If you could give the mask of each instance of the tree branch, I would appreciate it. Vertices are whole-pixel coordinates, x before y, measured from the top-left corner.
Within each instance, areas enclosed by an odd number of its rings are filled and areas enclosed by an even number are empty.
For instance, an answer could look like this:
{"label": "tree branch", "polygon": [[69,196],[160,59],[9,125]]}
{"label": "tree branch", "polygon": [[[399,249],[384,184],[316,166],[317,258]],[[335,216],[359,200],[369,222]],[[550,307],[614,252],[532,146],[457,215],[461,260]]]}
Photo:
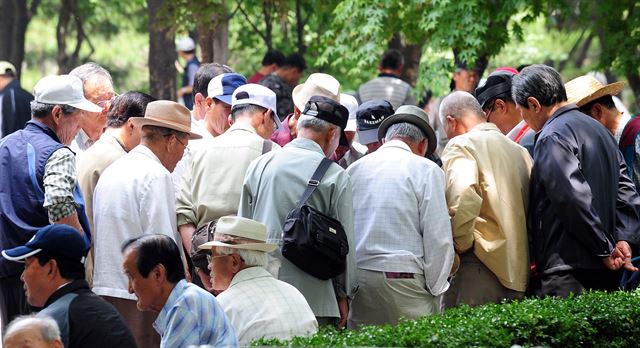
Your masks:
{"label": "tree branch", "polygon": [[265,36],[250,19],[249,16],[246,11],[242,8],[241,4],[241,0],[239,0],[238,3],[238,9],[239,9],[255,32],[262,38],[265,43],[266,45],[267,43],[267,39]]}
{"label": "tree branch", "polygon": [[38,7],[41,2],[41,0],[33,0],[31,3],[31,4],[27,13],[27,23],[31,20],[36,13]]}

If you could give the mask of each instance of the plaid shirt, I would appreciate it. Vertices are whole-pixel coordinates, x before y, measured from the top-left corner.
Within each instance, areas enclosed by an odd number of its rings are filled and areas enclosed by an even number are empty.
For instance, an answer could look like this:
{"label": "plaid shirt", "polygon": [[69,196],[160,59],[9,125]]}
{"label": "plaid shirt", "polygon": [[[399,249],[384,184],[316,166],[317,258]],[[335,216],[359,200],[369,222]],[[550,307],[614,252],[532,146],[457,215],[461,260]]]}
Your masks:
{"label": "plaid shirt", "polygon": [[76,213],[77,204],[74,199],[73,192],[76,185],[75,154],[69,148],[63,147],[52,153],[45,166],[43,179],[45,198],[43,206],[48,210],[48,217],[51,224],[63,218]]}

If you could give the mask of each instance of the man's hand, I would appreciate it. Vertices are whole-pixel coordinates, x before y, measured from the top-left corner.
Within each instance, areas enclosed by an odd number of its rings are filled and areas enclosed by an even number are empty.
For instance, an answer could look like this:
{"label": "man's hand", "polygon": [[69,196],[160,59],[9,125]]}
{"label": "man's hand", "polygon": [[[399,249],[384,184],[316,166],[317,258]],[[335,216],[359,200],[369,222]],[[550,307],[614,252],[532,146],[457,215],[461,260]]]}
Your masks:
{"label": "man's hand", "polygon": [[628,242],[624,241],[618,241],[611,255],[607,257],[603,258],[603,262],[608,269],[613,270],[617,270],[623,267],[627,270],[636,272],[635,271],[639,270],[631,262],[632,253]]}
{"label": "man's hand", "polygon": [[348,299],[345,297],[338,297],[337,299],[340,315],[340,321],[339,321],[336,326],[338,330],[346,328],[348,317],[349,310],[349,306]]}

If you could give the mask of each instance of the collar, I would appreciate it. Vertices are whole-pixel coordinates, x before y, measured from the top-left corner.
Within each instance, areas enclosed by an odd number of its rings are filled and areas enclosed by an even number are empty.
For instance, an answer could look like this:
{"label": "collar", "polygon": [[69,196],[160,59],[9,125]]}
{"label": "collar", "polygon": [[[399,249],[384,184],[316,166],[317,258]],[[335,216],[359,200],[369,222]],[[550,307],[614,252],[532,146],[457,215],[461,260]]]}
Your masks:
{"label": "collar", "polygon": [[129,152],[121,141],[115,136],[113,134],[103,133],[102,137],[101,135],[101,140],[103,136],[104,137],[106,142],[107,141],[110,142],[114,145],[116,145],[120,146],[125,153]]}
{"label": "collar", "polygon": [[502,134],[495,124],[494,124],[490,122],[483,122],[473,127],[470,131],[470,132],[481,131],[497,131],[501,133]]}
{"label": "collar", "polygon": [[158,164],[162,165],[162,164],[159,159],[156,155],[151,149],[146,146],[142,144],[140,144],[134,148],[129,152],[132,153],[138,153],[151,159],[158,163]]}
{"label": "collar", "polygon": [[412,153],[412,152],[409,146],[404,142],[400,140],[395,139],[386,142],[380,147],[378,151],[385,148],[398,148]]}
{"label": "collar", "polygon": [[74,280],[62,286],[55,291],[47,300],[44,307],[47,307],[60,298],[65,295],[72,292],[76,291],[76,290],[85,288],[89,291],[89,284],[83,279],[78,280]]}
{"label": "collar", "polygon": [[571,103],[559,108],[558,108],[544,124],[541,129],[541,130],[545,128],[545,127],[556,119],[563,114],[570,111],[574,110],[578,110],[578,108],[575,103]]}
{"label": "collar", "polygon": [[321,147],[315,141],[305,138],[297,137],[297,138],[293,140],[285,146],[285,148],[290,146],[311,151],[316,152],[320,154],[324,157],[325,156],[323,151]]}
{"label": "collar", "polygon": [[258,266],[254,266],[242,270],[235,275],[231,281],[229,288],[242,282],[249,281],[254,279],[261,278],[274,277],[262,267]]}
{"label": "collar", "polygon": [[89,148],[94,142],[94,141],[89,138],[85,131],[81,128],[78,132],[75,138],[77,143],[82,150],[85,150]]}
{"label": "collar", "polygon": [[56,133],[49,127],[43,123],[35,119],[31,119],[33,120],[28,121],[26,127],[33,126],[39,129],[43,132],[48,135],[56,141],[56,142],[61,143]]}
{"label": "collar", "polygon": [[227,132],[238,131],[247,131],[249,132],[257,135],[257,133],[254,127],[253,127],[249,124],[245,122],[235,122],[227,131]]}
{"label": "collar", "polygon": [[378,77],[391,77],[400,79],[400,76],[394,74],[386,73],[380,73],[379,72]]}
{"label": "collar", "polygon": [[168,316],[175,303],[185,290],[187,283],[185,279],[181,279],[174,287],[171,292],[157,318],[153,324],[154,327],[162,337],[169,320]]}

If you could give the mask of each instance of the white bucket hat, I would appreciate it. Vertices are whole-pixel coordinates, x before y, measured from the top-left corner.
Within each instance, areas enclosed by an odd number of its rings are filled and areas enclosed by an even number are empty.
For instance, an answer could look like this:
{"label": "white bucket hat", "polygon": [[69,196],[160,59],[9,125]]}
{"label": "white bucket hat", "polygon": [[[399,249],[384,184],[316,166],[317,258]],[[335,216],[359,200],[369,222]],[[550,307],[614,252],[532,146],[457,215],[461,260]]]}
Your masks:
{"label": "white bucket hat", "polygon": [[293,89],[292,96],[295,105],[300,111],[304,110],[307,103],[312,96],[322,96],[327,97],[336,101],[340,101],[340,84],[333,76],[322,73],[315,73],[310,75],[304,83],[297,86]]}
{"label": "white bucket hat", "polygon": [[83,110],[91,112],[101,112],[103,108],[84,98],[83,83],[78,77],[69,75],[51,75],[45,77],[38,81],[34,88],[34,97],[36,102],[47,104],[51,104],[68,105]]}
{"label": "white bucket hat", "polygon": [[200,245],[199,250],[210,250],[213,246],[222,247],[226,247],[236,249],[253,250],[265,252],[271,252],[278,248],[276,244],[266,242],[267,238],[266,226],[263,224],[254,220],[236,216],[224,216],[217,221],[214,234],[214,240]]}

